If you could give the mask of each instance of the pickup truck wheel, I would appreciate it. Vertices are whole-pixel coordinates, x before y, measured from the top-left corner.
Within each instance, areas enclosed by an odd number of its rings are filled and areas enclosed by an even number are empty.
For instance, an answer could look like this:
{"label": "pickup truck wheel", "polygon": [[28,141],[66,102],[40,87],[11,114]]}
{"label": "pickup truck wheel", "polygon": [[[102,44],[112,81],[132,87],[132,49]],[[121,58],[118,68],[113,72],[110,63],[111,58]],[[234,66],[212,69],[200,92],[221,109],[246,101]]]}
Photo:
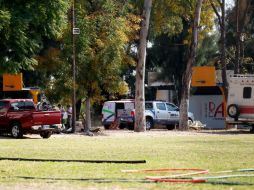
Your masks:
{"label": "pickup truck wheel", "polygon": [[15,122],[12,126],[11,131],[11,135],[15,138],[22,138],[23,136],[23,132],[21,127],[20,124],[16,123]]}
{"label": "pickup truck wheel", "polygon": [[52,133],[51,131],[44,131],[40,133],[40,135],[41,137],[46,139],[50,137]]}
{"label": "pickup truck wheel", "polygon": [[153,120],[150,118],[146,118],[146,130],[151,130],[149,129],[153,128]]}

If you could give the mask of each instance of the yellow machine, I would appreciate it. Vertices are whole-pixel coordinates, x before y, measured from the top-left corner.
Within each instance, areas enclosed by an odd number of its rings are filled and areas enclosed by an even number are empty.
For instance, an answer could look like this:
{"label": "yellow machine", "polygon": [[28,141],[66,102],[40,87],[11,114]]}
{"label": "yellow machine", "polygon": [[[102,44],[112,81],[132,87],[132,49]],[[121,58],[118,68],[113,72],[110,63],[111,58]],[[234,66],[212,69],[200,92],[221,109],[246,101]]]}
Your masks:
{"label": "yellow machine", "polygon": [[216,86],[216,72],[215,67],[203,66],[201,67],[193,67],[193,71],[191,85],[194,87],[205,87]]}
{"label": "yellow machine", "polygon": [[0,94],[1,95],[0,98],[18,98],[16,99],[25,98],[23,99],[29,98],[33,99],[34,103],[37,104],[38,102],[38,97],[40,93],[40,90],[41,89],[32,87],[28,88],[23,88],[23,77],[22,73],[18,73],[20,74],[3,74],[3,90]]}

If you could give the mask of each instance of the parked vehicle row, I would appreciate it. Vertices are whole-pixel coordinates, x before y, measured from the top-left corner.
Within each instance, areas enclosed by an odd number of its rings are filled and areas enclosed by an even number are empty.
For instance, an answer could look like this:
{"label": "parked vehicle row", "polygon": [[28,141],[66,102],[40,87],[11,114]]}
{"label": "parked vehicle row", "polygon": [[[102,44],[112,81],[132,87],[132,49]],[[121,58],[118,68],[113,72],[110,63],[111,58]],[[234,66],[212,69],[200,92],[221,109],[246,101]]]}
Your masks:
{"label": "parked vehicle row", "polygon": [[[179,124],[179,108],[172,103],[161,101],[146,101],[145,104],[146,129],[149,130],[153,128],[155,124],[159,124],[164,125],[170,130],[174,129],[175,125]],[[126,128],[130,129],[134,129],[135,112],[135,105],[133,100],[120,100],[116,101],[108,101],[104,103],[102,111],[102,123],[107,130],[111,124],[117,119],[121,120],[120,121],[120,128],[128,127]],[[188,112],[188,116],[189,122],[194,122],[194,116],[192,112]]]}

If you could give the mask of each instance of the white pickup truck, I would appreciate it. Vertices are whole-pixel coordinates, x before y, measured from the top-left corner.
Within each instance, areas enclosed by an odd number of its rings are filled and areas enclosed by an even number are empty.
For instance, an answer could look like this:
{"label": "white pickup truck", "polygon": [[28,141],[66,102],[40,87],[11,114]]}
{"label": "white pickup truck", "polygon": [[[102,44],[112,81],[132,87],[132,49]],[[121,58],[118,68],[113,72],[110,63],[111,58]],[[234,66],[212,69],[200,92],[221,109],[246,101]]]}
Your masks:
{"label": "white pickup truck", "polygon": [[[179,124],[179,108],[175,105],[174,104],[162,101],[146,101],[145,104],[145,109],[146,125],[146,129],[149,130],[154,127],[154,124],[157,124],[166,125],[167,129],[170,130],[174,129],[175,127],[175,125]],[[188,111],[188,116],[189,122],[193,122],[194,121],[194,117],[193,113],[189,112]]]}

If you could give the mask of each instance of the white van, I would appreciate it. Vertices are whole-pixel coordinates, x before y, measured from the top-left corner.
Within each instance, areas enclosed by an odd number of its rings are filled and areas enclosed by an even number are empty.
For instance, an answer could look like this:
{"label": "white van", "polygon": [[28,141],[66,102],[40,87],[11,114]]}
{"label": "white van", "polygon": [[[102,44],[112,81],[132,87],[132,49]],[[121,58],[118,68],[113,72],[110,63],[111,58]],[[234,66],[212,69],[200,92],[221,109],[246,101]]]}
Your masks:
{"label": "white van", "polygon": [[105,129],[109,129],[109,127],[117,118],[120,119],[120,128],[128,127],[129,129],[133,128],[134,118],[132,115],[132,111],[134,110],[134,100],[128,99],[122,99],[124,100],[108,101],[104,102],[104,104],[102,110],[102,124],[104,125]]}
{"label": "white van", "polygon": [[229,124],[240,124],[247,125],[252,127],[251,132],[254,132],[254,75],[246,74],[242,75],[234,75],[230,76],[229,81],[229,88],[227,108],[227,115],[226,122]]}

